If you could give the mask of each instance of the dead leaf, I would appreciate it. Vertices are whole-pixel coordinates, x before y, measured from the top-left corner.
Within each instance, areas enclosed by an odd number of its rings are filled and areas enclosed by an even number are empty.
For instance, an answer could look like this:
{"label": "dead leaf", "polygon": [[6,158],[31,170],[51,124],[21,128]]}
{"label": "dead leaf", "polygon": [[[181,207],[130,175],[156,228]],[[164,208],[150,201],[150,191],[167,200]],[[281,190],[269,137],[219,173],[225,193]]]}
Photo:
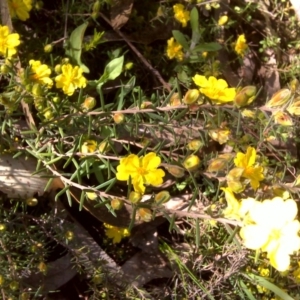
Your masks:
{"label": "dead leaf", "polygon": [[119,29],[124,26],[127,22],[130,16],[132,10],[133,4],[133,0],[113,0],[110,13],[110,17],[111,23],[114,29]]}

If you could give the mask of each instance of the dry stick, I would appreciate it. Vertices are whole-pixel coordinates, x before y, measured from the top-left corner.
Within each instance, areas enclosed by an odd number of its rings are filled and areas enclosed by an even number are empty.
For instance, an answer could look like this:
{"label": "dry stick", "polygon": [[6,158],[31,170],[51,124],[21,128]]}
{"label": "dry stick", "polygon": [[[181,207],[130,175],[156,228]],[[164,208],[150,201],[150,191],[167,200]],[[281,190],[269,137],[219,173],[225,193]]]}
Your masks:
{"label": "dry stick", "polygon": [[[11,33],[13,30],[13,28],[11,19],[9,11],[8,4],[6,0],[2,0],[0,1],[1,5],[1,18],[2,24],[8,26],[8,27]],[[23,112],[25,116],[27,124],[29,127],[30,128],[35,127],[35,122],[33,118],[28,104],[23,100],[21,100],[21,104]],[[20,60],[18,60],[17,66],[16,66],[19,71],[21,68]],[[18,80],[19,81],[20,81],[19,77]]]}
{"label": "dry stick", "polygon": [[143,63],[154,75],[168,92],[172,91],[170,86],[162,77],[158,71],[154,68],[152,66],[144,57],[138,50],[128,39],[121,31],[113,27],[110,21],[101,13],[100,14],[100,15],[114,30],[120,37],[124,39],[124,40],[132,50]]}

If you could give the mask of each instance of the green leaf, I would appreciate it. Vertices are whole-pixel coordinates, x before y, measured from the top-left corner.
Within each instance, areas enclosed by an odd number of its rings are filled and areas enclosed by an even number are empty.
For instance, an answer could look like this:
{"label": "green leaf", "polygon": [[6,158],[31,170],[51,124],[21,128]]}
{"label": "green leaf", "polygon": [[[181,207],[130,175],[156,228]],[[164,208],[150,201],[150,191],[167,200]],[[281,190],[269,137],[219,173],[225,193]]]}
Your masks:
{"label": "green leaf", "polygon": [[115,79],[122,73],[124,60],[124,56],[121,56],[121,57],[113,59],[113,60],[109,62],[106,66],[103,74],[99,80],[99,82],[98,83],[102,85],[106,82],[110,80],[114,80]]}
{"label": "green leaf", "polygon": [[192,44],[194,44],[194,45],[198,43],[200,39],[201,35],[200,36],[199,25],[199,16],[198,11],[196,7],[195,7],[191,10],[190,17],[190,22],[192,30]]}
{"label": "green leaf", "polygon": [[222,47],[219,43],[218,43],[213,42],[209,43],[202,43],[195,47],[192,51],[192,53],[197,52],[204,52],[217,51],[223,48]]}
{"label": "green leaf", "polygon": [[257,285],[258,284],[266,288],[274,293],[280,298],[283,300],[291,300],[295,299],[293,298],[286,293],[280,288],[267,280],[263,277],[252,274],[248,273],[250,274],[243,274],[246,278],[250,280],[253,284]]}
{"label": "green leaf", "polygon": [[66,50],[66,55],[72,58],[85,73],[89,73],[89,71],[88,67],[84,65],[81,61],[82,45],[84,34],[88,24],[87,22],[86,22],[76,28],[71,34],[68,47]]}
{"label": "green leaf", "polygon": [[184,50],[188,50],[189,48],[188,42],[187,41],[185,37],[181,32],[177,30],[173,30],[172,33],[175,39],[184,49]]}

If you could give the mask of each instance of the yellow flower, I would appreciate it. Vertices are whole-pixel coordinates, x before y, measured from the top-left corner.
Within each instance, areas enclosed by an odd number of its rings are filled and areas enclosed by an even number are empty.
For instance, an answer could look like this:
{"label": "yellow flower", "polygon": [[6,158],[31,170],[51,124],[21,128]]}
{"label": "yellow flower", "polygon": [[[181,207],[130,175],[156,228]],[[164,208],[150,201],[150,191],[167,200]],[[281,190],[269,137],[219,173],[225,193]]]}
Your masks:
{"label": "yellow flower", "polygon": [[17,17],[21,20],[24,21],[28,19],[29,17],[29,12],[32,8],[32,1],[30,0],[9,0],[8,3],[9,8],[11,17],[13,18]]}
{"label": "yellow flower", "polygon": [[70,64],[66,64],[62,66],[62,73],[55,78],[57,88],[62,88],[63,92],[69,96],[73,95],[74,91],[78,88],[83,88],[86,86],[87,82],[86,78],[82,75],[83,71],[80,67],[76,66],[74,67]]}
{"label": "yellow flower", "polygon": [[178,61],[182,61],[184,56],[182,49],[182,47],[179,43],[175,41],[173,37],[167,41],[167,57],[170,59],[174,59],[175,57]]}
{"label": "yellow flower", "polygon": [[130,233],[127,228],[124,228],[116,227],[106,223],[104,223],[104,225],[107,229],[105,231],[106,236],[114,241],[111,241],[115,244],[120,242],[122,238],[130,236]]}
{"label": "yellow flower", "polygon": [[45,64],[42,64],[40,61],[30,60],[29,63],[31,69],[30,76],[30,81],[38,83],[42,85],[47,85],[47,87],[51,88],[53,84],[53,80],[48,77],[51,75],[51,71],[49,67]]}
{"label": "yellow flower", "polygon": [[246,154],[242,153],[243,152],[238,152],[234,161],[236,167],[243,168],[244,170],[242,176],[250,180],[250,185],[251,183],[252,188],[256,190],[259,186],[259,182],[263,180],[264,178],[263,171],[263,167],[259,166],[254,166],[256,158],[256,151],[253,147],[248,147],[247,150]]}
{"label": "yellow flower", "polygon": [[15,49],[20,43],[19,36],[20,35],[16,33],[10,34],[10,32],[8,26],[1,26],[0,24],[0,55],[4,56],[5,57],[10,58],[18,51]]}
{"label": "yellow flower", "polygon": [[120,164],[117,168],[116,179],[123,181],[127,181],[131,176],[132,183],[135,191],[144,194],[145,189],[145,185],[152,185],[156,186],[163,183],[163,178],[165,174],[163,170],[158,168],[162,160],[153,152],[151,152],[142,157],[138,157],[136,154],[132,154],[120,160]]}
{"label": "yellow flower", "polygon": [[186,27],[187,25],[187,23],[190,19],[190,15],[189,11],[185,10],[183,5],[181,4],[175,4],[173,7],[174,15],[175,19],[181,23],[183,27]]}
{"label": "yellow flower", "polygon": [[250,249],[257,250],[261,249],[263,252],[267,252],[267,256],[270,260],[271,265],[279,271],[284,271],[288,269],[290,264],[290,256],[292,253],[300,249],[300,238],[297,233],[300,229],[300,225],[299,221],[295,219],[298,211],[296,202],[291,199],[284,201],[281,197],[276,197],[271,200],[265,200],[261,202],[256,201],[249,211],[249,217],[252,221],[252,224],[245,225],[240,231],[240,235],[242,238],[246,247]]}
{"label": "yellow flower", "polygon": [[235,45],[235,50],[237,54],[243,57],[245,53],[248,48],[247,42],[244,34],[240,35],[239,35]]}
{"label": "yellow flower", "polygon": [[196,85],[200,87],[200,92],[217,104],[220,104],[232,101],[234,100],[236,93],[235,88],[228,88],[228,85],[226,81],[222,79],[218,79],[211,75],[208,79],[204,76],[196,74],[193,78],[192,78]]}

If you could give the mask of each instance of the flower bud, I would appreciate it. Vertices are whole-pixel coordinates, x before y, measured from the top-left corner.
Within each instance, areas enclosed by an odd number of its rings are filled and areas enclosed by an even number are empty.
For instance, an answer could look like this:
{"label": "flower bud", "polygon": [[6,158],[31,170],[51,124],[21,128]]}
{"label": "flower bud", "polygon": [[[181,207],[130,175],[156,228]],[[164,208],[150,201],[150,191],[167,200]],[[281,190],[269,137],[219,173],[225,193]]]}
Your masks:
{"label": "flower bud", "polygon": [[101,5],[101,2],[98,0],[96,1],[95,1],[92,8],[92,12],[94,13],[98,13],[100,9]]}
{"label": "flower bud", "polygon": [[188,171],[193,171],[197,169],[198,169],[198,168],[200,164],[200,160],[198,156],[193,154],[191,155],[190,155],[184,160],[183,165]]}
{"label": "flower bud", "polygon": [[54,70],[56,74],[61,74],[62,70],[62,68],[61,64],[57,64],[56,66],[55,64]]}
{"label": "flower bud", "polygon": [[82,144],[81,149],[82,154],[94,153],[96,151],[97,147],[97,142],[94,140],[87,140]]}
{"label": "flower bud", "polygon": [[38,268],[40,272],[46,274],[47,270],[47,265],[43,262],[41,262],[38,264]]}
{"label": "flower bud", "polygon": [[222,170],[226,167],[227,163],[228,162],[224,159],[220,158],[216,158],[216,159],[211,160],[209,163],[207,170],[207,172],[214,173],[212,172],[217,172]]}
{"label": "flower bud", "polygon": [[111,148],[111,147],[108,141],[103,141],[99,144],[98,151],[99,149],[99,153],[104,154],[108,152]]}
{"label": "flower bud", "polygon": [[122,200],[115,198],[113,200],[112,198],[110,205],[111,203],[111,207],[115,210],[119,210],[123,207],[124,203]]}
{"label": "flower bud", "polygon": [[197,151],[204,146],[203,142],[200,140],[195,140],[197,139],[190,141],[187,145],[187,149],[193,151]]}
{"label": "flower bud", "polygon": [[131,191],[129,195],[129,201],[134,204],[135,204],[141,201],[142,197],[142,196],[139,192]]}
{"label": "flower bud", "polygon": [[2,223],[0,223],[0,232],[4,232],[6,229],[6,224]]}
{"label": "flower bud", "polygon": [[53,48],[53,45],[52,44],[48,44],[44,46],[44,51],[45,53],[49,53],[52,52]]}
{"label": "flower bud", "polygon": [[0,70],[1,74],[5,74],[4,75],[9,73],[9,68],[6,64],[2,64],[4,65],[1,65]]}
{"label": "flower bud", "polygon": [[153,103],[149,101],[143,101],[141,105],[141,109],[143,109],[148,108],[153,106]]}
{"label": "flower bud", "polygon": [[142,221],[149,222],[152,220],[152,213],[150,209],[146,208],[139,208],[138,210],[137,208],[137,213],[139,217]]}
{"label": "flower bud", "polygon": [[287,109],[288,112],[292,115],[296,116],[300,116],[300,97],[297,97],[294,101]]}
{"label": "flower bud", "polygon": [[123,113],[116,113],[114,114],[113,115],[113,119],[116,124],[120,124],[124,122],[125,118],[125,117]]}
{"label": "flower bud", "polygon": [[124,69],[127,70],[131,70],[132,69],[134,65],[133,62],[129,62],[125,64]]}
{"label": "flower bud", "polygon": [[96,105],[96,99],[93,97],[87,97],[81,105],[82,110],[84,111],[88,111],[93,109]]}
{"label": "flower bud", "polygon": [[281,106],[283,105],[290,99],[291,95],[291,91],[288,89],[281,89],[273,95],[271,99],[267,102],[266,106],[271,108],[274,107]]}
{"label": "flower bud", "polygon": [[170,99],[170,103],[169,105],[173,107],[180,106],[182,104],[180,99],[179,97],[179,93],[173,93]]}
{"label": "flower bud", "polygon": [[221,16],[218,21],[218,25],[221,26],[225,25],[228,21],[228,16],[226,15],[222,16]]}
{"label": "flower bud", "polygon": [[29,206],[36,206],[38,203],[38,199],[32,197],[27,199],[26,200],[26,204]]}
{"label": "flower bud", "polygon": [[247,109],[243,109],[241,112],[241,114],[243,117],[250,118],[254,119],[256,115],[256,111]]}
{"label": "flower bud", "polygon": [[35,83],[32,87],[31,91],[33,95],[37,96],[41,96],[43,95],[43,91],[42,88],[39,83]]}
{"label": "flower bud", "polygon": [[53,117],[53,113],[50,109],[49,107],[47,110],[46,108],[46,110],[43,114],[44,118],[47,120],[51,120]]}
{"label": "flower bud", "polygon": [[295,78],[291,80],[289,84],[290,88],[292,92],[293,93],[294,93],[298,90],[299,86],[299,82],[298,79]]}
{"label": "flower bud", "polygon": [[88,199],[93,201],[94,200],[97,198],[97,194],[94,192],[86,192],[86,195]]}
{"label": "flower bud", "polygon": [[61,62],[63,65],[66,64],[70,63],[70,59],[67,57],[65,58],[63,58]]}
{"label": "flower bud", "polygon": [[161,204],[166,202],[170,200],[171,198],[171,196],[169,192],[167,191],[163,191],[159,192],[159,193],[155,195],[154,199],[157,204]]}
{"label": "flower bud", "polygon": [[58,97],[53,97],[52,99],[53,103],[57,103],[56,104],[60,103],[60,98]]}
{"label": "flower bud", "polygon": [[9,287],[12,291],[16,291],[19,287],[19,283],[17,281],[13,281],[9,284]]}
{"label": "flower bud", "polygon": [[293,126],[293,122],[291,117],[287,114],[281,111],[278,111],[273,113],[273,116],[275,124],[278,124],[284,126]]}
{"label": "flower bud", "polygon": [[238,107],[242,107],[248,105],[252,103],[256,97],[257,89],[255,86],[247,86],[243,88],[236,94],[236,95],[233,102]]}
{"label": "flower bud", "polygon": [[73,240],[74,238],[74,232],[69,230],[65,233],[65,238],[69,241]]}
{"label": "flower bud", "polygon": [[200,93],[198,89],[191,89],[187,91],[183,99],[183,103],[188,104],[188,105],[192,104],[196,102],[200,96]]}
{"label": "flower bud", "polygon": [[180,178],[184,176],[185,172],[186,171],[182,168],[176,165],[169,165],[165,167],[168,172],[172,175],[177,178]]}

